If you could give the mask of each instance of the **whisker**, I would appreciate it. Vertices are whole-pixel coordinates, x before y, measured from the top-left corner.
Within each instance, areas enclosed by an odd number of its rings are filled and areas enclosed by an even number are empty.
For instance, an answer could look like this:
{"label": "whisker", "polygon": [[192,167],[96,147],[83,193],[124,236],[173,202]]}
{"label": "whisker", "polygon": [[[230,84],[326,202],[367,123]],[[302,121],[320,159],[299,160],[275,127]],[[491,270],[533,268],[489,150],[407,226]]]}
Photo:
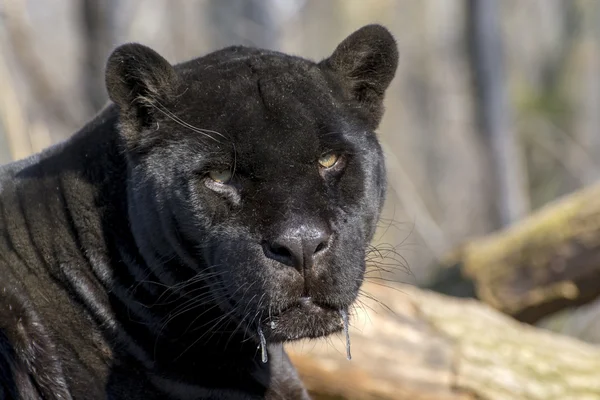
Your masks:
{"label": "whisker", "polygon": [[222,142],[217,139],[208,133],[213,133],[218,135],[225,139],[227,138],[222,134],[218,132],[198,128],[182,120],[178,117],[169,111],[159,102],[155,100],[159,106],[152,103],[150,105],[167,117],[175,122],[180,125],[204,136],[222,145]]}

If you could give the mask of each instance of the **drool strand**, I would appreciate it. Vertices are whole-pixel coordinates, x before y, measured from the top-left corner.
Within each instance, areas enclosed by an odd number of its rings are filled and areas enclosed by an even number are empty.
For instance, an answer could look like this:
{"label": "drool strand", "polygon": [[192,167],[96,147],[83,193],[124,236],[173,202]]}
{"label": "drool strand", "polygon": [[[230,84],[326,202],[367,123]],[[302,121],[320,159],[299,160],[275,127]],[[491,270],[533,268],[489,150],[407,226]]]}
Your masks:
{"label": "drool strand", "polygon": [[268,355],[267,351],[266,340],[262,330],[259,326],[258,329],[258,333],[260,341],[261,357],[262,364],[263,363],[267,363],[268,359]]}
{"label": "drool strand", "polygon": [[351,360],[352,356],[351,355],[351,347],[349,331],[349,320],[347,312],[344,310],[340,310],[340,313],[342,317],[344,328],[344,332],[346,340],[346,350],[347,360]]}

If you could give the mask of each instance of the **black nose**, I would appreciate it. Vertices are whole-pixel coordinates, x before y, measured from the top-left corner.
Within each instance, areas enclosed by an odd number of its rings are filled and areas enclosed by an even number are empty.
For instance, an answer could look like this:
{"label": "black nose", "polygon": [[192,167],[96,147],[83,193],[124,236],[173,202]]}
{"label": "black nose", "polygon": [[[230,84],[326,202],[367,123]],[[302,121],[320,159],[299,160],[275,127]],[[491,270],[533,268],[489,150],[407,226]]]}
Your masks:
{"label": "black nose", "polygon": [[301,272],[305,269],[313,267],[315,256],[328,247],[328,243],[331,235],[329,231],[326,227],[318,226],[303,225],[295,229],[288,229],[271,241],[266,241],[263,245],[265,255],[286,265],[292,266]]}

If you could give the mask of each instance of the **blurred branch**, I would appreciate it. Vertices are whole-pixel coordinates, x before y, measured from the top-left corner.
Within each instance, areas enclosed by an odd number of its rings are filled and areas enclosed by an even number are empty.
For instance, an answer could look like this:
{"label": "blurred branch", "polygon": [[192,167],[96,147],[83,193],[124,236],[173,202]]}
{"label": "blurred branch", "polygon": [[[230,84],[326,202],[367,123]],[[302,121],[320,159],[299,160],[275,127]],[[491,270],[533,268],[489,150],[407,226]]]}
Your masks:
{"label": "blurred branch", "polygon": [[[534,118],[531,122],[539,124],[540,129],[534,129],[533,132],[543,131],[545,130],[549,131],[563,142],[563,146],[560,149],[552,140],[546,140],[540,135],[533,134],[532,137],[535,141],[536,145],[545,150],[559,163],[563,166],[566,171],[581,185],[588,183],[586,176],[600,176],[600,164],[594,160],[590,151],[583,146],[576,138],[572,137],[551,121],[543,118]],[[566,157],[564,153],[570,153],[570,157]]]}
{"label": "blurred branch", "polygon": [[447,291],[448,283],[456,284],[456,280],[473,283],[479,299],[522,321],[533,323],[543,317],[566,308],[587,303],[600,296],[600,244],[600,184],[585,189],[546,206],[519,223],[506,230],[469,242],[447,257],[444,264],[454,274],[447,273],[432,286],[435,290],[449,294],[456,294]]}
{"label": "blurred branch", "polygon": [[[575,122],[578,135],[575,135],[588,156],[596,159],[600,158],[600,2],[591,2],[583,5],[582,13],[586,15],[584,22],[585,31],[582,40],[583,70],[580,77],[581,87],[579,91],[579,100],[576,110],[578,117]],[[581,165],[578,176],[587,184],[592,183],[600,179],[600,167],[588,169],[585,165]],[[571,155],[573,162],[578,162],[579,150]],[[579,146],[572,150],[578,150]]]}
{"label": "blurred branch", "polygon": [[[10,84],[15,81],[11,77],[4,58],[0,57],[0,121],[5,131],[10,153],[13,159],[19,159],[27,156],[31,154],[33,150],[28,131],[27,121],[20,106],[21,103],[18,98],[16,91]],[[2,49],[0,45],[0,54],[2,53]]]}
{"label": "blurred branch", "polygon": [[[365,284],[364,289],[377,300],[361,299],[363,305],[356,309],[351,330],[353,360],[346,360],[342,342],[334,339],[327,345],[305,346],[301,344],[289,346],[290,355],[301,376],[316,400],[322,399],[457,400],[507,400],[600,399],[600,384],[597,378],[600,365],[600,348],[516,322],[479,302],[446,297],[407,286],[384,288],[374,282]],[[380,307],[378,301],[389,307],[389,312]],[[379,311],[367,313],[367,308]]]}
{"label": "blurred branch", "polygon": [[437,223],[429,211],[425,203],[419,194],[415,184],[406,172],[392,151],[387,150],[386,153],[386,161],[388,172],[388,178],[400,204],[407,214],[415,218],[415,228],[437,259],[439,260],[448,249],[448,241],[443,230]]}
{"label": "blurred branch", "polygon": [[62,96],[57,91],[44,71],[42,67],[42,61],[37,55],[34,48],[30,24],[27,18],[26,4],[24,0],[4,0],[5,24],[5,29],[8,35],[14,55],[26,78],[29,86],[33,93],[33,97],[38,100],[42,107],[56,118],[61,121],[73,126],[77,125],[77,120],[69,110],[64,101]]}

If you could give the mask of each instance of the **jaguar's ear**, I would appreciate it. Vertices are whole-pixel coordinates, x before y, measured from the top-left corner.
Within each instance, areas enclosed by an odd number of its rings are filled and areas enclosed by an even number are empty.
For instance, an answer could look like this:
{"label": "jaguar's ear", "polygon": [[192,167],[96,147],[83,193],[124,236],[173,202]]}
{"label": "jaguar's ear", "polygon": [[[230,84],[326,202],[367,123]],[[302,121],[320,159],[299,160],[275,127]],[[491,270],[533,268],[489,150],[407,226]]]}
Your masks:
{"label": "jaguar's ear", "polygon": [[155,51],[141,44],[131,43],[120,46],[114,50],[107,63],[106,72],[106,86],[110,99],[118,105],[121,111],[122,122],[136,125],[137,131],[153,122],[153,118],[161,102],[169,98],[177,88],[178,77],[172,65]]}
{"label": "jaguar's ear", "polygon": [[387,29],[380,25],[373,24],[365,26],[353,33],[342,42],[338,46],[330,57],[321,62],[322,66],[333,71],[341,77],[343,83],[349,91],[351,96],[360,102],[361,106],[365,108],[375,128],[379,123],[383,114],[383,102],[384,94],[395,74],[398,63],[398,51],[395,39]]}

